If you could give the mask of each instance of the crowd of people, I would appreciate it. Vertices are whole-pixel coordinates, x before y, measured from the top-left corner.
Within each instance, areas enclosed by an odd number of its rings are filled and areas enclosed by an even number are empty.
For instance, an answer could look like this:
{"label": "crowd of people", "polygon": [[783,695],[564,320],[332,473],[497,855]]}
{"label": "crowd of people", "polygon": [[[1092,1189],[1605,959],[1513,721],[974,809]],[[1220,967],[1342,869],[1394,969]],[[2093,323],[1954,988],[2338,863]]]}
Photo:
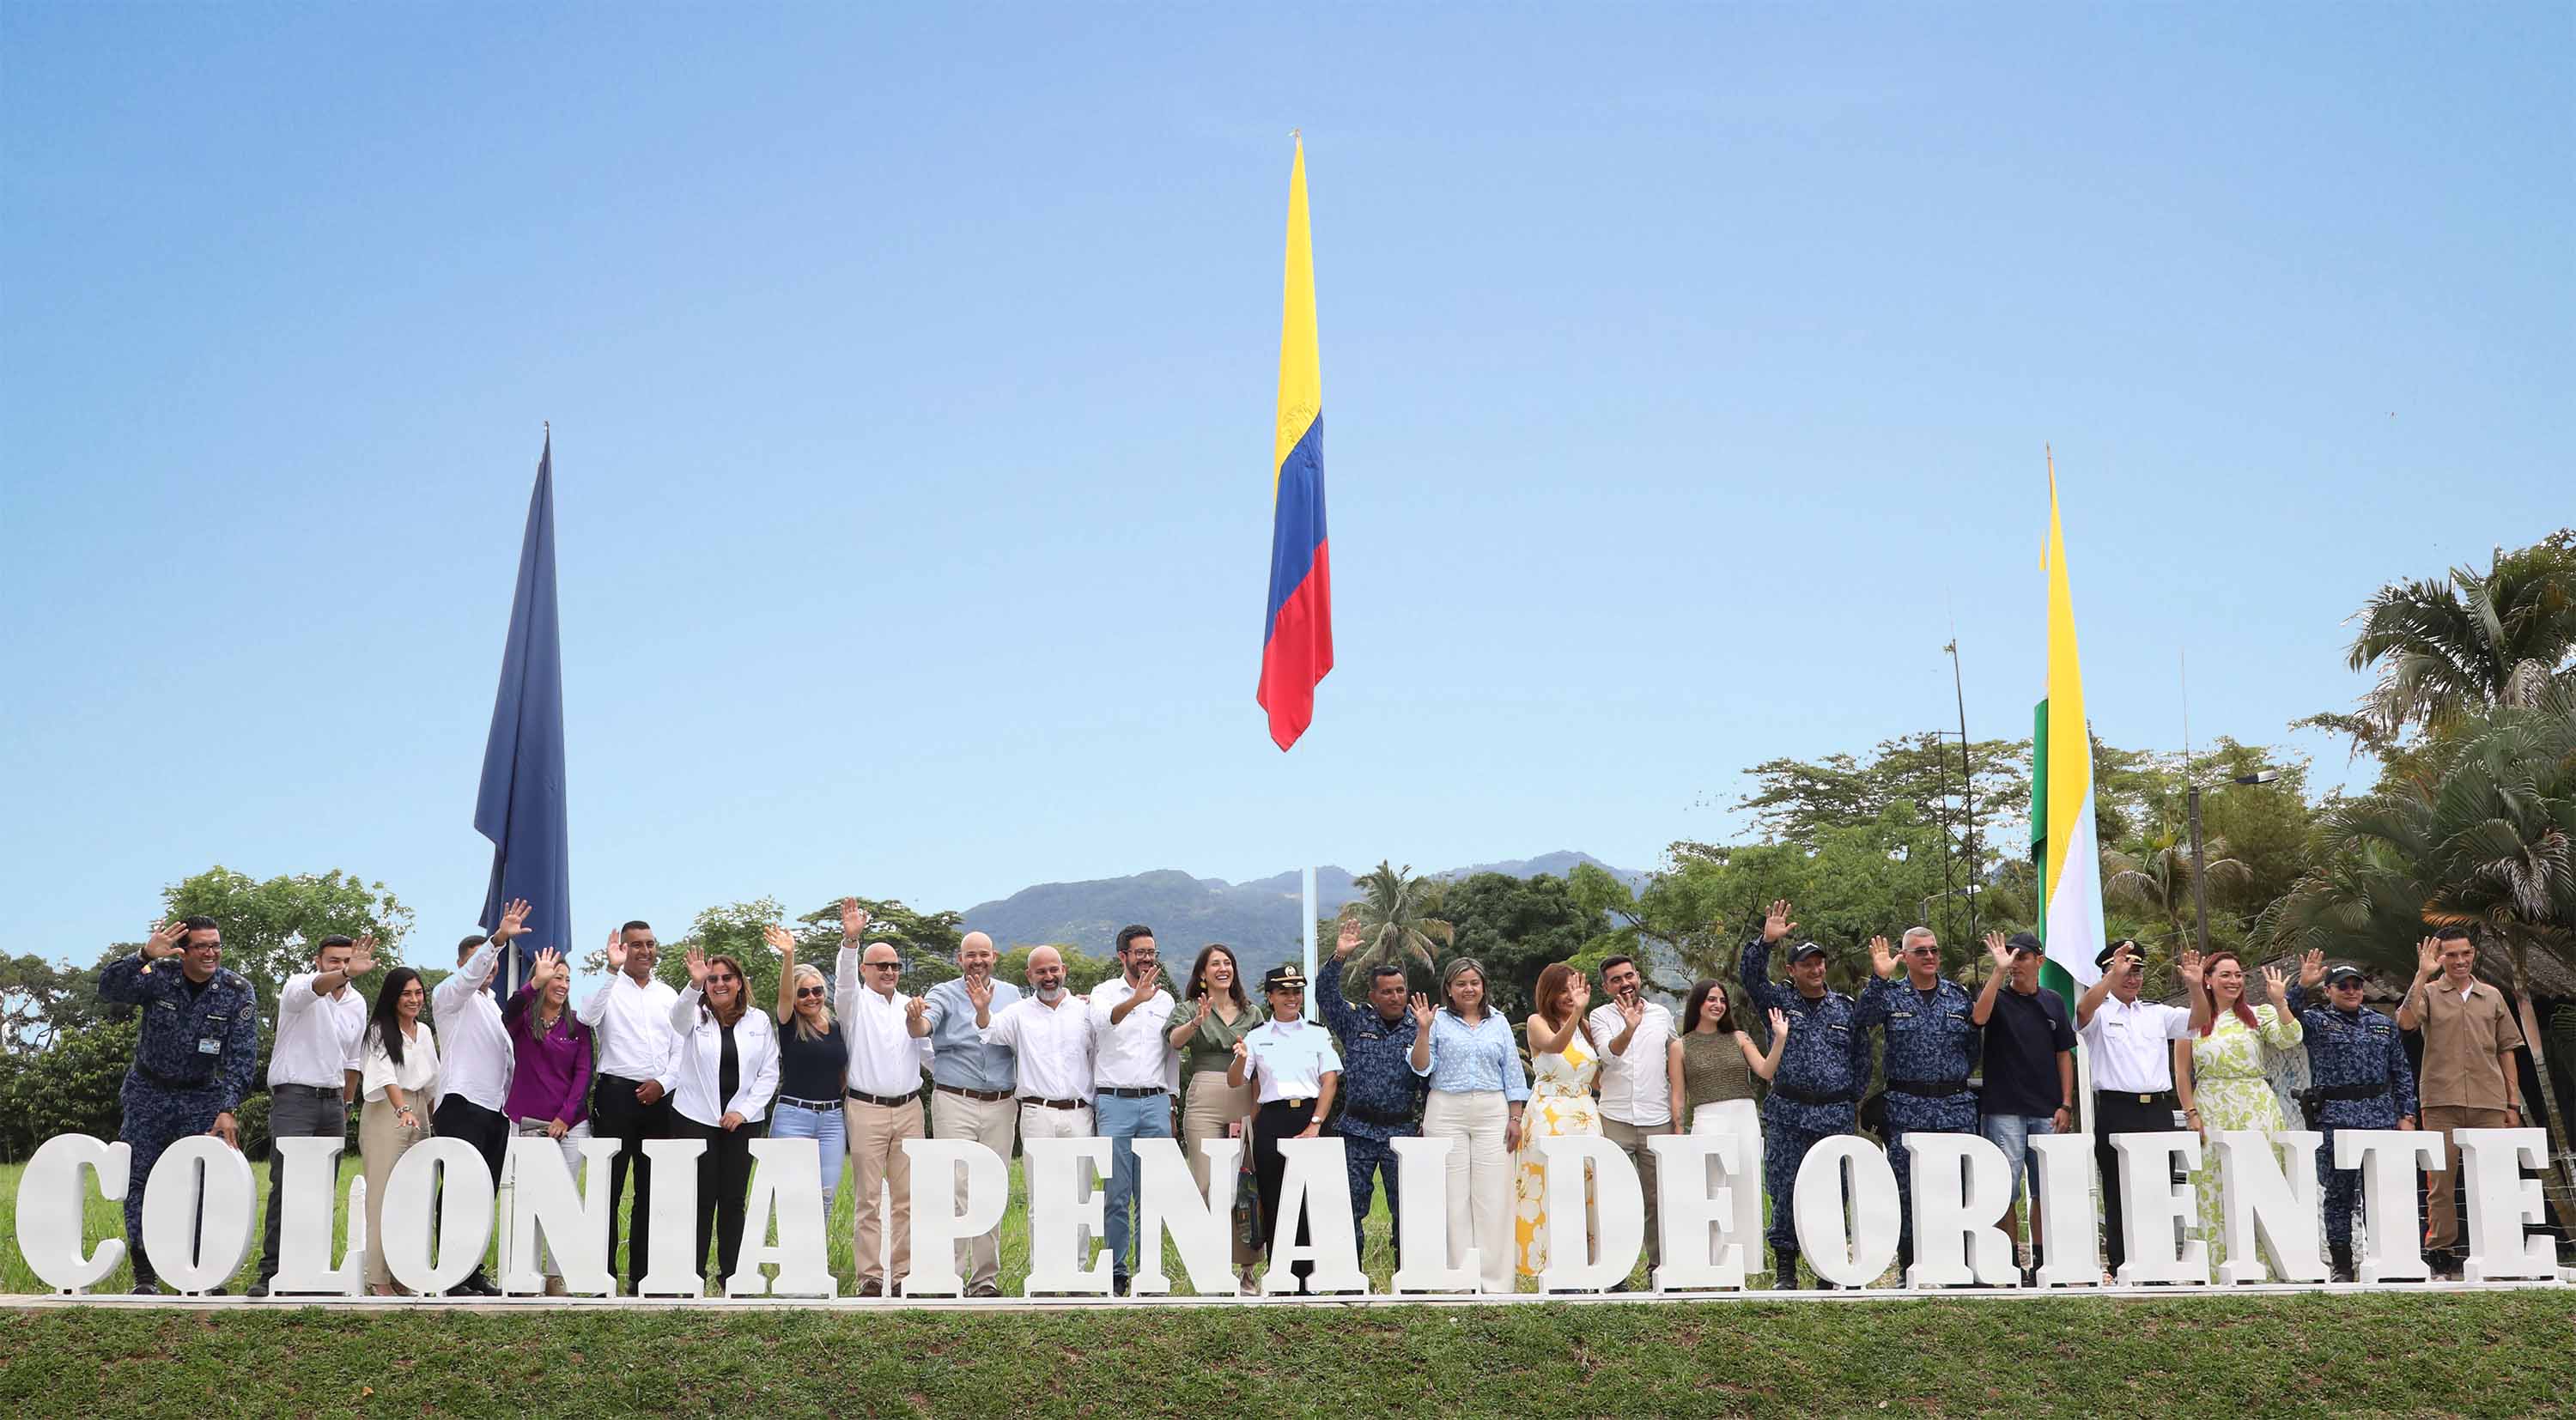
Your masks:
{"label": "crowd of people", "polygon": [[[2429,1249],[2444,1276],[2458,1273],[2454,1128],[2518,1126],[2517,1026],[2499,991],[2476,980],[2468,933],[2447,927],[2420,945],[2419,970],[2394,1018],[2363,1007],[2363,973],[2310,953],[2295,973],[2251,973],[2234,952],[2180,955],[2187,1008],[2143,1000],[2144,954],[2133,940],[2103,947],[2100,980],[2071,1005],[2039,984],[2042,944],[2027,934],[1986,936],[1992,969],[1976,994],[1943,973],[1938,938],[1925,926],[1870,943],[1873,975],[1856,997],[1827,985],[1825,947],[1795,938],[1789,903],[1774,902],[1741,953],[1738,983],[1698,980],[1679,1015],[1648,997],[1638,963],[1614,956],[1593,976],[1565,962],[1544,968],[1518,1032],[1494,1010],[1486,968],[1466,955],[1439,965],[1436,995],[1412,992],[1402,965],[1377,964],[1353,1001],[1343,978],[1361,931],[1347,922],[1312,988],[1295,964],[1269,969],[1255,997],[1231,948],[1211,943],[1170,980],[1149,926],[1117,933],[1115,975],[1077,996],[1053,947],[1028,954],[1024,989],[994,977],[998,954],[981,931],[961,939],[956,976],[915,997],[901,990],[902,957],[849,898],[830,978],[777,926],[766,937],[781,959],[775,1002],[756,1004],[741,960],[688,950],[685,990],[659,980],[655,929],[630,920],[609,939],[607,982],[573,1005],[570,967],[549,947],[506,1000],[489,988],[526,926],[525,901],[458,947],[457,968],[431,991],[410,967],[389,969],[371,1005],[350,984],[375,969],[372,939],[329,936],[282,991],[267,1074],[272,1135],[340,1137],[355,1106],[366,1180],[369,1291],[396,1293],[381,1252],[383,1187],[404,1151],[433,1136],[469,1139],[498,1179],[512,1137],[549,1137],[578,1177],[584,1139],[615,1139],[605,1179],[612,1219],[632,1177],[623,1273],[631,1294],[648,1274],[654,1138],[699,1138],[693,1271],[720,1279],[736,1269],[756,1137],[814,1139],[827,1218],[844,1177],[851,1183],[858,1296],[892,1296],[910,1270],[911,1137],[973,1138],[1007,1159],[1021,1139],[1105,1137],[1111,1144],[1104,1227],[1114,1293],[1127,1294],[1139,1236],[1137,1138],[1179,1138],[1200,1189],[1211,1187],[1203,1140],[1244,1140],[1233,1260],[1245,1289],[1278,1237],[1287,1139],[1340,1135],[1355,1220],[1383,1193],[1394,1243],[1402,1208],[1394,1139],[1448,1138],[1445,1233],[1451,1266],[1475,1249],[1482,1290],[1503,1293],[1547,1271],[1551,1209],[1597,1209],[1594,1199],[1552,1196],[1545,1140],[1597,1134],[1633,1161],[1643,1186],[1650,1263],[1659,1252],[1655,1136],[1681,1131],[1735,1135],[1739,1152],[1732,1235],[1767,1241],[1774,1286],[1801,1285],[1793,1202],[1801,1161],[1823,1139],[1867,1129],[1886,1143],[1905,1207],[1899,1267],[1911,1260],[1911,1133],[1980,1133],[2007,1157],[2015,1200],[2037,1166],[2031,1140],[2089,1122],[2100,1167],[2108,1264],[2124,1260],[2115,1133],[2320,1127],[2329,1137],[2316,1159],[2335,1277],[2350,1280],[2358,1172],[2333,1169],[2335,1129],[2437,1129],[2447,1147],[2429,1182]],[[102,975],[102,995],[144,1008],[121,1129],[138,1181],[176,1139],[213,1132],[238,1145],[237,1110],[257,1074],[257,995],[222,963],[219,927],[197,916],[168,923]],[[957,1244],[968,1296],[1000,1296],[999,1227]],[[270,1291],[280,1251],[283,1157],[274,1162],[255,1297]],[[124,1200],[137,1292],[158,1290],[141,1242],[144,1187]],[[2222,1179],[2196,1176],[2203,1238],[2219,1252]],[[2046,1227],[2033,1193],[2024,1281]],[[2077,1042],[2089,1058],[2093,1098],[2079,1111]],[[452,1290],[495,1292],[479,1266]],[[2422,1033],[2420,1082],[2404,1033]]]}

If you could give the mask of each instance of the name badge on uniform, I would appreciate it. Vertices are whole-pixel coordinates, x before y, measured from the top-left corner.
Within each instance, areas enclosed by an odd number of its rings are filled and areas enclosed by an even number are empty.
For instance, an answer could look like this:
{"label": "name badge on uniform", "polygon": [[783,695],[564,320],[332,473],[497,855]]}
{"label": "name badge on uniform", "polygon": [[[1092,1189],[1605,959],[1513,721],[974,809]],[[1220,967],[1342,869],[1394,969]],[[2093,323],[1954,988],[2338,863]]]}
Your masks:
{"label": "name badge on uniform", "polygon": [[1364,1030],[1357,1033],[1356,1040],[1373,1041],[1387,1038],[1381,1033],[1371,1030]]}
{"label": "name badge on uniform", "polygon": [[218,1037],[205,1037],[200,1039],[197,1048],[200,1054],[211,1055],[221,1054],[222,1042]]}
{"label": "name badge on uniform", "polygon": [[1889,1012],[1889,1019],[1894,1020],[1909,1020],[1913,1017],[1910,1011],[1897,1010]]}

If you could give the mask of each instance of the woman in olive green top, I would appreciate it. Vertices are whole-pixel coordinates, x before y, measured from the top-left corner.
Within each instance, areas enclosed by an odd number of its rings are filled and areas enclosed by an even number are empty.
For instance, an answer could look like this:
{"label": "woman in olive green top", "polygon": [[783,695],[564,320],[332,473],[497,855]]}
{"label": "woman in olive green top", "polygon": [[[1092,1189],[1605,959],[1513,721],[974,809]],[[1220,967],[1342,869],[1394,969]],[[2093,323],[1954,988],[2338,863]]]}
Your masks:
{"label": "woman in olive green top", "polygon": [[[1244,1034],[1267,1019],[1265,1010],[1243,992],[1233,952],[1223,944],[1210,944],[1196,957],[1183,1000],[1170,1015],[1169,1042],[1182,1055],[1181,1074],[1187,1082],[1183,1124],[1185,1156],[1204,1197],[1209,1186],[1208,1165],[1200,1150],[1201,1140],[1238,1136],[1249,1148],[1250,1132],[1243,1124],[1255,1108],[1252,1082],[1229,1088],[1226,1078],[1236,1044]],[[1244,1288],[1250,1288],[1259,1251],[1240,1229],[1236,1231],[1234,1254]]]}
{"label": "woman in olive green top", "polygon": [[1731,1028],[1728,994],[1721,982],[1706,978],[1694,984],[1682,1018],[1687,1024],[1669,1049],[1679,1058],[1685,1102],[1674,1118],[1695,1133],[1730,1133],[1739,1139],[1738,1167],[1730,1179],[1714,1157],[1709,1162],[1711,1192],[1728,1181],[1733,1202],[1730,1237],[1744,1246],[1747,1258],[1757,1258],[1764,1228],[1762,1143],[1754,1079],[1772,1080],[1780,1061],[1788,1029],[1788,1019],[1777,1009],[1769,1013],[1771,1044],[1767,1056],[1743,1030]]}

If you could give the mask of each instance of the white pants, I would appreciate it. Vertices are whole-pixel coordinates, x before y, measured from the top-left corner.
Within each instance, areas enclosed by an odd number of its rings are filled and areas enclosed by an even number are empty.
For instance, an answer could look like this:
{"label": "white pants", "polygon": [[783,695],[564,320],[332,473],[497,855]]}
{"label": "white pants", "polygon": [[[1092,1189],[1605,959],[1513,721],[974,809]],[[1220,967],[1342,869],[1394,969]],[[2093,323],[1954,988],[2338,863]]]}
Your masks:
{"label": "white pants", "polygon": [[[935,1088],[931,1096],[931,1131],[934,1138],[974,1140],[995,1151],[1007,1164],[1013,1153],[1016,1116],[1022,1108],[1015,1100],[981,1101]],[[955,1244],[955,1266],[969,1289],[998,1285],[1000,1251],[998,1223],[993,1229]],[[967,1205],[966,1171],[954,1170],[953,1204],[960,1216]]]}
{"label": "white pants", "polygon": [[[1067,1110],[1022,1102],[1019,1115],[1020,1138],[1024,1142],[1032,1139],[1087,1138],[1095,1135],[1094,1110],[1089,1106]],[[1077,1230],[1075,1252],[1078,1267],[1091,1263],[1093,1250],[1103,1239],[1084,1226]],[[1078,1170],[1077,1199],[1086,1199],[1105,1188],[1105,1184],[1096,1184]]]}
{"label": "white pants", "polygon": [[1422,1123],[1422,1138],[1454,1140],[1445,1160],[1448,1262],[1455,1266],[1471,1244],[1477,1250],[1482,1290],[1494,1294],[1514,1291],[1515,1244],[1511,1198],[1513,1167],[1504,1145],[1509,1110],[1502,1091],[1458,1092],[1434,1090],[1428,1093]]}
{"label": "white pants", "polygon": [[[557,1142],[566,1162],[567,1169],[577,1187],[581,1184],[584,1162],[580,1147],[582,1142],[593,1137],[587,1119],[572,1126]],[[514,1121],[514,1130],[517,1137],[545,1137],[551,1120],[522,1118]],[[540,1252],[541,1270],[545,1276],[558,1278],[562,1275],[550,1251],[541,1241]]]}
{"label": "white pants", "polygon": [[[1743,1266],[1748,1275],[1766,1268],[1763,1245],[1765,1230],[1763,1190],[1764,1168],[1758,1103],[1750,1098],[1703,1103],[1694,1109],[1691,1121],[1692,1133],[1733,1133],[1739,1140],[1739,1167],[1732,1181],[1727,1183],[1732,1199],[1729,1239],[1743,1248]],[[1706,1161],[1711,1194],[1727,1176],[1715,1158]]]}

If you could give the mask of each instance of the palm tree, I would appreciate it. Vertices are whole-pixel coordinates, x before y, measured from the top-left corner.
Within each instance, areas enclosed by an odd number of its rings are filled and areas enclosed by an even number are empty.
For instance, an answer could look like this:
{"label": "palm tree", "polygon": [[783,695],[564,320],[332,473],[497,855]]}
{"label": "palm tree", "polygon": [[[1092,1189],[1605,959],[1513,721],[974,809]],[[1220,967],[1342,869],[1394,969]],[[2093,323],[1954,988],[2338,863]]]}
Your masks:
{"label": "palm tree", "polygon": [[2576,696],[2563,687],[2546,690],[2533,708],[2498,708],[2457,729],[2369,795],[2334,808],[2326,817],[2327,855],[2257,920],[2256,938],[2288,952],[2320,947],[2406,977],[2414,970],[2414,943],[2435,926],[2477,926],[2485,939],[2479,966],[2492,975],[2500,961],[2519,1002],[2520,1022],[2537,1073],[2561,1175],[2561,1218],[2576,1221],[2576,1158],[2550,1076],[2532,1000],[2532,952],[2576,962]]}
{"label": "palm tree", "polygon": [[[2106,897],[2131,901],[2159,916],[2179,933],[2193,898],[2193,865],[2189,842],[2170,828],[2145,841],[2142,853],[2131,854],[2111,849],[2102,850],[2103,891]],[[2225,837],[2213,836],[2202,840],[2203,867],[2208,884],[2214,888],[2242,889],[2251,884],[2254,873],[2245,863],[2232,857]]]}
{"label": "palm tree", "polygon": [[1427,914],[1437,910],[1438,881],[1412,877],[1410,864],[1398,870],[1383,859],[1377,869],[1354,877],[1363,894],[1345,909],[1345,915],[1358,921],[1363,935],[1347,964],[1345,983],[1365,983],[1372,968],[1382,960],[1404,965],[1417,960],[1428,974],[1435,966],[1434,947],[1454,944],[1453,924]]}
{"label": "palm tree", "polygon": [[2362,717],[2386,740],[2411,725],[2439,731],[2488,706],[2534,706],[2576,651],[2576,530],[2563,530],[2538,544],[2509,553],[2497,548],[2484,575],[2460,566],[2441,581],[2410,581],[2385,585],[2356,616],[2362,626],[2348,651],[2348,664],[2356,672],[2378,666],[2378,684],[2362,699]]}

